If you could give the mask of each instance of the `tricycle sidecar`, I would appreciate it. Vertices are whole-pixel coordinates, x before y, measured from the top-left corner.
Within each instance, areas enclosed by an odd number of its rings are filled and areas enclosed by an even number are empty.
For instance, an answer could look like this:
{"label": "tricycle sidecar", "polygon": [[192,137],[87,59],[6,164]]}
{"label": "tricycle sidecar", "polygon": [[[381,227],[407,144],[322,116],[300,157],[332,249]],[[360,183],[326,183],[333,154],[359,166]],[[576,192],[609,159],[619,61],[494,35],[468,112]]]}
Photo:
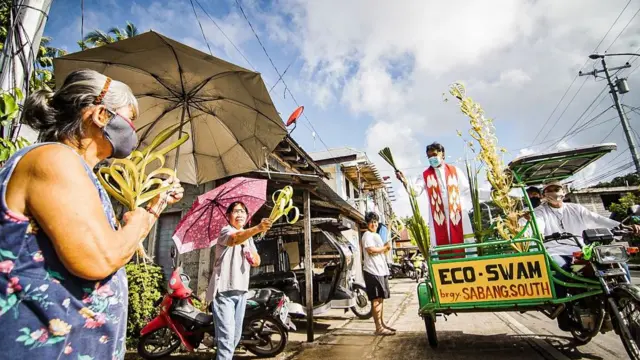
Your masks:
{"label": "tricycle sidecar", "polygon": [[[424,320],[429,344],[433,347],[438,346],[436,318],[454,313],[512,311],[540,311],[554,320],[568,305],[582,299],[596,297],[609,290],[598,279],[586,277],[563,269],[552,260],[543,246],[545,239],[539,231],[530,201],[525,190],[526,186],[542,184],[553,180],[562,181],[572,176],[603,156],[616,149],[616,144],[603,144],[558,152],[520,157],[509,164],[514,180],[514,186],[522,189],[524,210],[528,208],[530,217],[524,229],[515,239],[505,240],[487,237],[473,243],[432,247],[426,255],[428,274],[418,286],[419,314]],[[557,296],[555,284],[577,290],[566,296]],[[588,336],[578,331],[572,333],[577,340],[588,341],[598,332],[599,328]],[[601,326],[608,311],[604,304],[602,314],[598,318]],[[519,251],[512,244],[528,244]],[[611,316],[615,322],[621,319],[616,312]],[[634,359],[640,358],[640,353],[636,345],[635,354]],[[627,349],[630,342],[623,341]],[[639,295],[635,301],[640,301]]]}

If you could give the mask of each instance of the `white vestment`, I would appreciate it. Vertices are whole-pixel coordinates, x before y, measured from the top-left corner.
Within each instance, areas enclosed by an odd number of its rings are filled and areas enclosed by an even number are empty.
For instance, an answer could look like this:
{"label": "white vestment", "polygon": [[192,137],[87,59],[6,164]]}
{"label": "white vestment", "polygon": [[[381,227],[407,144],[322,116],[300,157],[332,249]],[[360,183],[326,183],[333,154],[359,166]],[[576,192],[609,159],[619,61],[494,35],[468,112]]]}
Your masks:
{"label": "white vestment", "polygon": [[[467,206],[465,206],[470,196],[470,189],[468,181],[462,170],[454,166],[456,170],[458,182],[458,188],[460,195],[460,201],[463,233],[465,237],[464,243],[475,243],[476,241],[473,235],[473,230]],[[428,198],[428,194],[424,190],[426,187],[422,173],[414,182],[412,187],[419,198],[424,191],[427,199],[427,205],[426,209],[421,209],[421,215],[428,218],[428,222],[430,233],[430,241],[431,247],[436,246],[434,225],[430,202]],[[445,214],[446,224],[449,224],[450,219],[449,208],[449,195],[447,190],[447,186],[445,182],[445,166],[435,168]],[[476,248],[471,248],[467,250],[476,252]],[[449,225],[447,229],[449,232]]]}

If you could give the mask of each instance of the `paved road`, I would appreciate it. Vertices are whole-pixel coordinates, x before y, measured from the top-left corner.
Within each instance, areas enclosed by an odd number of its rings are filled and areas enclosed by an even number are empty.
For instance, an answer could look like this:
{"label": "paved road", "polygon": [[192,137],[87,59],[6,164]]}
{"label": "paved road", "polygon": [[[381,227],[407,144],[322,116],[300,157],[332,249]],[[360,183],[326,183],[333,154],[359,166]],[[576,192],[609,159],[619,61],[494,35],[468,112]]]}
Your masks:
{"label": "paved road", "polygon": [[[352,313],[333,310],[316,323],[317,341],[312,344],[305,344],[306,334],[303,322],[298,322],[298,331],[290,333],[288,349],[276,358],[280,360],[377,359],[410,360],[426,359],[441,360],[486,359],[499,360],[507,359],[530,360],[548,359],[553,360],[586,359],[593,360],[624,359],[628,357],[618,337],[612,332],[598,336],[585,346],[574,347],[570,334],[560,331],[555,322],[538,313],[477,313],[439,318],[436,324],[440,344],[436,351],[428,347],[423,320],[417,315],[418,301],[415,293],[416,283],[407,279],[391,280],[391,298],[385,301],[385,322],[398,330],[396,336],[373,336],[374,326],[372,320],[358,320]],[[182,354],[171,359],[211,359],[215,355],[210,352],[197,355]],[[252,354],[237,354],[236,359],[253,359]],[[139,359],[133,354],[128,354],[127,359]],[[634,279],[634,283],[640,283],[640,276]]]}
{"label": "paved road", "polygon": [[406,280],[394,280],[392,286],[392,297],[390,302],[401,304],[392,312],[390,306],[385,315],[389,324],[398,330],[397,336],[377,337],[372,335],[373,329],[372,321],[352,320],[342,327],[321,338],[318,344],[305,347],[292,358],[297,359],[349,359],[353,358],[407,360],[412,359],[438,359],[447,360],[476,359],[480,358],[532,360],[543,359],[565,360],[572,359],[624,359],[628,358],[618,337],[612,333],[597,336],[590,344],[576,348],[572,344],[570,335],[559,330],[555,322],[538,313],[485,313],[463,314],[438,319],[436,324],[439,338],[439,348],[435,350],[430,349],[427,343],[424,324],[417,314],[418,305],[417,297],[414,293],[416,283]]}

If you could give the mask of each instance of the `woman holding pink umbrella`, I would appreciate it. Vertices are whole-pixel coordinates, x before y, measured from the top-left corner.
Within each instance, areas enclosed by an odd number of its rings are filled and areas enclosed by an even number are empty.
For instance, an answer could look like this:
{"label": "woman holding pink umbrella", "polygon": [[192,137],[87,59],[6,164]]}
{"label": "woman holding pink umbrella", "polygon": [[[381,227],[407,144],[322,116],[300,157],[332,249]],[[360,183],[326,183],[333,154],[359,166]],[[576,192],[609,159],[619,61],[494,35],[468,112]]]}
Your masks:
{"label": "woman holding pink umbrella", "polygon": [[217,343],[217,359],[231,359],[235,349],[240,342],[250,277],[250,268],[260,266],[260,258],[253,240],[254,235],[270,230],[272,223],[269,219],[264,219],[256,226],[244,229],[249,217],[247,206],[241,201],[235,201],[228,206],[225,214],[229,224],[222,228],[217,239],[213,272],[209,285],[206,297],[207,302],[212,301],[213,312],[215,319],[215,331]]}

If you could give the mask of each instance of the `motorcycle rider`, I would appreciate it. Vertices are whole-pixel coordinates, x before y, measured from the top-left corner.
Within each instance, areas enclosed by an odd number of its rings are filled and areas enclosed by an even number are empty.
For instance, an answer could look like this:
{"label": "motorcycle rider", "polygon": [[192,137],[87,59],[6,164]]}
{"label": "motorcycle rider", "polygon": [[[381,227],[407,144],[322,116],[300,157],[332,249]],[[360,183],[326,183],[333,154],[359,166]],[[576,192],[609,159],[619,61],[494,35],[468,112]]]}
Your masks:
{"label": "motorcycle rider", "polygon": [[[545,185],[542,191],[544,202],[534,210],[537,226],[542,236],[547,236],[556,233],[569,233],[578,235],[577,239],[581,246],[585,246],[581,236],[583,230],[597,228],[609,228],[618,227],[620,223],[590,211],[580,204],[564,202],[565,193],[561,182],[553,181]],[[545,243],[546,250],[553,260],[565,270],[569,272],[573,257],[573,253],[583,249],[576,245],[573,239],[567,240],[558,240]],[[566,315],[564,311],[558,320],[561,329],[565,331],[571,330]],[[556,286],[556,293],[559,298],[567,295],[567,289],[562,286]],[[632,225],[633,233],[640,233],[640,226]],[[623,265],[629,279],[629,270],[627,265]],[[556,274],[559,279],[568,280],[560,274]]]}

